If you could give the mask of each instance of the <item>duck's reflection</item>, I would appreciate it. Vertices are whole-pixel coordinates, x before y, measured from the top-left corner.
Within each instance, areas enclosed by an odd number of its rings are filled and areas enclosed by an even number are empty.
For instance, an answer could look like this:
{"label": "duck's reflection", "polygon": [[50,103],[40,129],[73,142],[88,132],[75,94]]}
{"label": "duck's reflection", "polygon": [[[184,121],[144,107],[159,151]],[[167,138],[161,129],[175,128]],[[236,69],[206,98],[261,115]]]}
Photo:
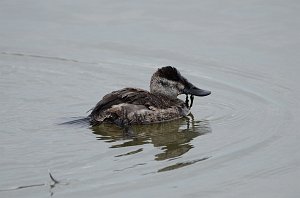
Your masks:
{"label": "duck's reflection", "polygon": [[[121,129],[116,126],[108,124],[103,124],[99,126],[91,128],[94,134],[98,135],[96,139],[111,143],[112,144],[111,148],[115,148],[133,146],[147,144],[153,144],[153,146],[159,148],[163,151],[155,156],[155,160],[163,160],[168,159],[175,158],[182,155],[190,150],[193,146],[190,141],[201,135],[211,132],[211,129],[209,125],[208,121],[195,121],[192,115],[191,115],[186,118],[181,119],[163,123],[147,125],[143,125],[133,126],[129,129],[125,131]],[[120,155],[119,156],[134,154],[143,151],[140,148],[135,151],[128,153]]]}

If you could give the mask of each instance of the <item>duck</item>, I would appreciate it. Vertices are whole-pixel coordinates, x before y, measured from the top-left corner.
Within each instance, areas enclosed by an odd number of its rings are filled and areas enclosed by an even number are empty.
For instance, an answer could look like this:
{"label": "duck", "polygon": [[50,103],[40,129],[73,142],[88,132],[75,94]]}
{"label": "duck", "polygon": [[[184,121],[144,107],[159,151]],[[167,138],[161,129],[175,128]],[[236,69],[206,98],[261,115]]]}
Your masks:
{"label": "duck", "polygon": [[[188,115],[193,104],[194,96],[202,97],[210,95],[211,91],[198,88],[191,83],[184,77],[181,74],[175,67],[170,66],[166,66],[158,69],[152,76],[150,82],[150,91],[138,88],[125,88],[114,91],[106,95],[92,108],[88,118],[91,125],[94,126],[100,125],[104,123],[114,124],[118,126],[123,127],[134,125],[139,125],[165,122],[182,118]],[[186,100],[184,101],[177,97],[182,94],[186,94]]]}

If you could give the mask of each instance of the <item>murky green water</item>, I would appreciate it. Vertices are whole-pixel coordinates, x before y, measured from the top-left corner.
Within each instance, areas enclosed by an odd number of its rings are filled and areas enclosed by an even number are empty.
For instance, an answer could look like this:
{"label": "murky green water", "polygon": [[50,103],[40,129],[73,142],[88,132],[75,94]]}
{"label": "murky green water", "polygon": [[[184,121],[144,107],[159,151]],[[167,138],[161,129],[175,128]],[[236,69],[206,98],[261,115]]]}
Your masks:
{"label": "murky green water", "polygon": [[[299,193],[300,164],[298,123],[300,114],[299,109],[300,60],[299,55],[299,3],[295,1],[161,1],[142,2],[106,1],[10,1],[0,2],[0,102],[1,106],[0,155],[0,197],[182,197],[297,197]],[[165,123],[133,127],[131,133],[123,133],[122,129],[109,125],[91,128],[86,123],[60,124],[87,116],[86,111],[92,107],[107,93],[125,87],[136,87],[148,89],[151,75],[157,68],[166,65],[173,65],[196,86],[213,91],[211,96],[195,99],[192,114],[188,118]],[[50,179],[49,170],[57,183]]]}

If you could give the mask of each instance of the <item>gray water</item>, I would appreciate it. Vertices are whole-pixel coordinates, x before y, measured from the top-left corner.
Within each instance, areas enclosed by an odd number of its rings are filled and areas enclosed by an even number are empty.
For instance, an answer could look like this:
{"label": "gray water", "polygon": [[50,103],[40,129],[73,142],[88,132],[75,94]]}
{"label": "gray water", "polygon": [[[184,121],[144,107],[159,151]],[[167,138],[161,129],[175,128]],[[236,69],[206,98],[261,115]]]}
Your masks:
{"label": "gray water", "polygon": [[[299,197],[300,171],[299,119],[300,79],[300,22],[300,2],[291,0],[241,1],[230,0],[226,1],[211,0],[189,1],[84,1],[75,0],[27,1],[5,0],[0,2],[0,124],[0,197],[187,197]],[[211,90],[213,95],[195,99],[192,114],[188,118],[167,123],[134,127],[132,135],[126,135],[117,127],[106,125],[93,129],[84,123],[59,125],[61,123],[82,118],[88,115],[86,111],[93,107],[106,93],[125,87],[136,87],[148,89],[151,75],[158,67],[169,65],[177,67],[183,75],[200,88]],[[60,182],[56,184],[49,176],[48,171]]]}

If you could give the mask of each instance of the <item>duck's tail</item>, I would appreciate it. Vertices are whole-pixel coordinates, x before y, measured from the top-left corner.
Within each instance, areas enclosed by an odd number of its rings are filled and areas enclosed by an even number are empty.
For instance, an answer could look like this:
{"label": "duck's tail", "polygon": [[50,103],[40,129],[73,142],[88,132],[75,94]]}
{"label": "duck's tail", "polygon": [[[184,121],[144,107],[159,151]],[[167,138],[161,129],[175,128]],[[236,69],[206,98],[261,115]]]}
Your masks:
{"label": "duck's tail", "polygon": [[83,125],[89,125],[90,123],[90,117],[85,117],[81,118],[83,117],[79,118],[77,117],[76,119],[69,121],[58,124],[61,125],[71,125],[75,124],[78,125],[76,124]]}

